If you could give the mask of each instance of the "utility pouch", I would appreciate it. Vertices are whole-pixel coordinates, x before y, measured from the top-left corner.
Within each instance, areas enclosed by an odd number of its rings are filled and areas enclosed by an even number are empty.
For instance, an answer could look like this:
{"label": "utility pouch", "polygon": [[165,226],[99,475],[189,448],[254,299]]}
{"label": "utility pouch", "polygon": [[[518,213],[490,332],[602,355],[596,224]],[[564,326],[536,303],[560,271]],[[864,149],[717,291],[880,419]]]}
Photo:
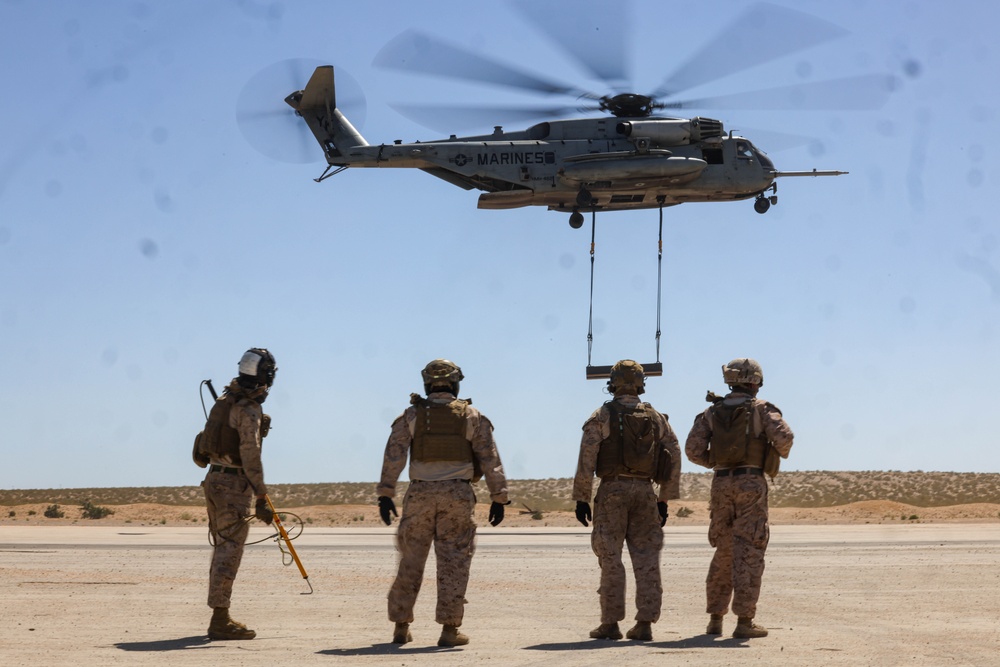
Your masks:
{"label": "utility pouch", "polygon": [[656,470],[654,474],[653,479],[656,483],[661,484],[667,483],[671,479],[673,468],[673,460],[670,452],[661,446],[659,453],[656,466]]}
{"label": "utility pouch", "polygon": [[763,469],[765,473],[773,480],[779,471],[781,458],[776,448],[772,445],[768,443],[765,455]]}
{"label": "utility pouch", "polygon": [[210,461],[208,456],[201,450],[201,440],[204,432],[200,431],[195,437],[192,454],[193,461],[198,467],[203,468],[207,467]]}

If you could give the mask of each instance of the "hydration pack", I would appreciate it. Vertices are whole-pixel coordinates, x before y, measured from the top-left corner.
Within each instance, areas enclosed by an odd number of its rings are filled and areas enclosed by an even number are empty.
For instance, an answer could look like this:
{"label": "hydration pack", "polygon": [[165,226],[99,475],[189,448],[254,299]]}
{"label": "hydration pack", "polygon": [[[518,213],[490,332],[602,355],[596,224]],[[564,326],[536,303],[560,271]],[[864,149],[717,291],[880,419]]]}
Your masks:
{"label": "hydration pack", "polygon": [[602,442],[598,455],[597,472],[599,477],[617,474],[624,474],[651,478],[658,482],[668,481],[670,474],[671,462],[669,453],[661,445],[658,439],[651,412],[653,408],[649,403],[640,403],[634,408],[630,409],[613,400],[606,404],[610,413],[609,425],[610,431],[609,438]]}
{"label": "hydration pack", "polygon": [[711,422],[712,432],[709,455],[712,466],[725,468],[748,465],[758,467],[765,467],[765,458],[770,446],[759,425],[755,424],[756,404],[754,398],[734,404],[719,399],[708,411]]}

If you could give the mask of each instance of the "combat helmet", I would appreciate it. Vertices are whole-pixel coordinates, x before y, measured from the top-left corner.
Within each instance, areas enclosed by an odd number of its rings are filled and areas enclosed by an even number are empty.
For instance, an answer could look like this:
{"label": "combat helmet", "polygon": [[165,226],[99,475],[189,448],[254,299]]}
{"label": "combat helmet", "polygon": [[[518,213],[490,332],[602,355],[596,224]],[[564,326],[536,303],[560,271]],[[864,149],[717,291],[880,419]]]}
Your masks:
{"label": "combat helmet", "polygon": [[626,359],[618,361],[611,369],[608,384],[609,392],[614,395],[620,394],[624,391],[633,390],[636,395],[644,393],[644,385],[645,377],[643,367],[638,362]]}
{"label": "combat helmet", "polygon": [[465,378],[459,366],[449,360],[440,358],[429,362],[421,372],[425,393],[430,393],[436,389],[443,389],[457,395],[460,381]]}
{"label": "combat helmet", "polygon": [[737,358],[722,366],[724,381],[728,386],[752,386],[759,387],[763,385],[763,375],[761,366],[756,360],[749,358]]}
{"label": "combat helmet", "polygon": [[244,353],[239,363],[239,374],[237,380],[238,384],[245,389],[250,390],[260,387],[269,388],[273,383],[277,369],[274,356],[265,348],[251,348]]}

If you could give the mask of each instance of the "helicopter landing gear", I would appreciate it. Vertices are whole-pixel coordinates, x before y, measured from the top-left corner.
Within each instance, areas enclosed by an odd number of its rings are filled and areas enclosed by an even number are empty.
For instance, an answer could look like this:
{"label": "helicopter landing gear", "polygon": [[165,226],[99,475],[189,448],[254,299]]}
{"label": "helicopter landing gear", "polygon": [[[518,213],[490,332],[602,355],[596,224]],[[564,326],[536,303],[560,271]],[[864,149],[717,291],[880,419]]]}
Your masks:
{"label": "helicopter landing gear", "polygon": [[[754,206],[755,211],[760,214],[766,213],[769,209],[771,205],[776,205],[778,201],[777,193],[777,184],[775,181],[771,186],[758,194],[755,201]],[[768,190],[772,191],[772,195],[768,196],[764,194]]]}
{"label": "helicopter landing gear", "polygon": [[755,199],[754,208],[757,213],[762,214],[766,213],[769,209],[771,205],[777,204],[777,195],[772,195],[767,197],[760,195]]}
{"label": "helicopter landing gear", "polygon": [[[593,209],[597,203],[591,192],[584,187],[581,187],[576,196],[576,203],[579,208],[589,208]],[[569,224],[573,229],[577,229],[581,228],[584,222],[584,216],[579,212],[578,208],[574,208],[569,220]]]}

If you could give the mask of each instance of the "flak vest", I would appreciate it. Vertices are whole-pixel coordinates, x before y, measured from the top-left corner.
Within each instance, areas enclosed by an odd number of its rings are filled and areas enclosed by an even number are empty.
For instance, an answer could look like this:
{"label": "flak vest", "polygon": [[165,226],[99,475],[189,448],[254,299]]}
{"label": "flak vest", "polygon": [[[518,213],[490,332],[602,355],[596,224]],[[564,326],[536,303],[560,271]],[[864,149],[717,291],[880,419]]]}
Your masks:
{"label": "flak vest", "polygon": [[663,472],[670,467],[664,465],[664,458],[669,459],[669,454],[661,449],[652,418],[649,412],[653,407],[647,403],[640,403],[632,409],[615,401],[609,401],[604,405],[609,411],[609,436],[600,443],[595,474],[601,478],[620,475],[653,479],[660,481],[669,476],[669,472]]}
{"label": "flak vest", "polygon": [[[233,466],[242,467],[239,432],[230,425],[230,414],[236,403],[249,397],[240,394],[226,393],[215,401],[210,412],[204,430],[197,435],[195,442],[195,460],[198,461],[200,455],[205,463],[211,460],[228,460]],[[271,417],[266,414],[261,414],[260,434],[263,441],[269,432]]]}
{"label": "flak vest", "polygon": [[456,461],[467,462],[474,462],[472,444],[466,437],[466,410],[469,403],[461,399],[455,399],[448,403],[438,403],[415,396],[413,402],[416,408],[416,418],[411,455],[414,460],[422,462]]}
{"label": "flak vest", "polygon": [[230,425],[230,414],[233,407],[240,397],[227,393],[216,400],[209,414],[207,422],[203,431],[199,436],[198,447],[203,454],[210,459],[224,459],[231,461],[233,465],[242,466],[240,451],[240,439],[238,431]]}
{"label": "flak vest", "polygon": [[[769,452],[772,448],[759,423],[756,399],[750,399],[734,405],[728,405],[721,400],[706,410],[712,431],[711,441],[709,449],[709,462],[712,467],[729,468],[746,466],[764,468]],[[777,473],[777,465],[772,473],[768,472],[772,476]]]}

